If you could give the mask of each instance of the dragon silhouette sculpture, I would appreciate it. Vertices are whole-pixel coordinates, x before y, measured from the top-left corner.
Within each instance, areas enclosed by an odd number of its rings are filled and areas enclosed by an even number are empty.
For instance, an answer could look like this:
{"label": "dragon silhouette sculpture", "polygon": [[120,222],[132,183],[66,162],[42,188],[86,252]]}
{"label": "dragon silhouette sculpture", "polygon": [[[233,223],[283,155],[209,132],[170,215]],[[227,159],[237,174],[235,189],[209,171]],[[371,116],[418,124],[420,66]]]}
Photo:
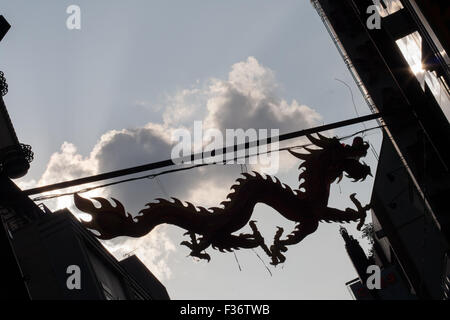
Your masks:
{"label": "dragon silhouette sculpture", "polygon": [[[173,202],[165,199],[156,199],[156,202],[150,203],[133,218],[119,201],[113,198],[115,207],[108,200],[98,197],[93,199],[99,202],[102,207],[96,208],[91,200],[74,195],[74,203],[78,209],[93,216],[91,221],[80,221],[86,228],[96,231],[99,239],[111,239],[119,236],[142,237],[161,224],[172,224],[187,230],[185,234],[190,236],[190,241],[184,241],[180,244],[186,246],[192,251],[189,255],[210,261],[210,257],[204,250],[210,246],[222,252],[261,247],[271,259],[271,264],[276,265],[285,261],[284,255],[288,246],[297,244],[316,230],[320,221],[337,223],[359,221],[358,230],[363,226],[369,205],[363,207],[353,193],[350,197],[357,209],[348,208],[344,210],[328,207],[330,185],[337,179],[339,183],[344,173],[355,182],[362,180],[371,174],[370,167],[359,160],[366,156],[369,145],[360,137],[355,137],[351,146],[342,144],[337,137],[328,138],[318,134],[317,138],[311,135],[306,136],[318,149],[305,148],[309,153],[303,154],[288,150],[292,155],[304,161],[299,165],[299,188],[295,191],[275,178],[263,177],[257,172],[253,175],[244,173],[231,188],[232,192],[227,196],[227,200],[221,203],[222,207],[214,207],[207,209],[203,207],[196,207],[190,203],[185,204],[173,197]],[[284,230],[279,226],[275,235],[273,244],[268,248],[254,221],[250,221],[256,203],[263,203],[273,208],[287,219],[297,223],[294,230],[282,240]],[[248,224],[253,233],[233,234]]]}

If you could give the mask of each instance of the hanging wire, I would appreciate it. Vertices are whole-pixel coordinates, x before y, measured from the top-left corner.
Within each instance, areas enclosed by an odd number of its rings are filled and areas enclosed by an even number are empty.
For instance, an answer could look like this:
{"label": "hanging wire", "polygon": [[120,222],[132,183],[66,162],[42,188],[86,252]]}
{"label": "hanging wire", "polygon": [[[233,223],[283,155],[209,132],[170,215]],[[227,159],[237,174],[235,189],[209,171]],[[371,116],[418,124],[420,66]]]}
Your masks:
{"label": "hanging wire", "polygon": [[241,270],[242,272],[242,269],[237,257],[235,250],[233,250],[234,257],[238,266],[240,272]]}
{"label": "hanging wire", "polygon": [[[349,90],[350,91],[352,103],[356,114],[359,118],[359,113],[357,109],[356,104],[354,100],[354,97],[353,92],[350,86],[344,81],[337,78],[335,78],[335,80],[340,82],[346,86]],[[365,129],[366,129],[366,127],[364,123],[362,123]]]}
{"label": "hanging wire", "polygon": [[252,250],[258,258],[262,263],[268,272],[269,272],[270,276],[272,276],[272,273],[268,267],[265,263],[264,261],[254,249],[252,247]]}
{"label": "hanging wire", "polygon": [[[353,106],[356,114],[358,117],[360,116],[356,106],[352,89],[346,82],[337,78],[335,78],[335,80],[340,82],[346,86],[349,89]],[[369,145],[374,156],[377,161],[379,161],[379,156],[375,149],[370,141],[369,140]],[[362,122],[364,129],[368,129],[367,128],[364,122]],[[363,138],[365,137],[365,133],[366,132],[362,133]]]}
{"label": "hanging wire", "polygon": [[164,187],[164,186],[158,176],[155,176],[154,178],[156,181],[162,192],[165,196],[166,197],[168,198],[169,196]]}
{"label": "hanging wire", "polygon": [[[34,201],[39,201],[48,200],[64,196],[68,196],[72,195],[76,193],[84,193],[101,188],[103,188],[123,183],[135,181],[145,179],[152,179],[165,174],[189,170],[205,166],[215,165],[227,163],[225,161],[223,162],[204,163],[181,168],[177,168],[161,171],[160,172],[142,176],[120,180],[105,184],[85,188],[75,191],[46,195],[39,196],[32,199]],[[256,155],[266,154],[274,152],[287,151],[295,149],[303,148],[308,147],[314,145],[311,143],[307,143],[300,145],[296,145],[280,148],[273,150],[272,149],[265,151],[261,152],[257,152]],[[354,137],[359,134],[384,127],[386,125],[382,125],[358,131],[352,134],[337,139],[344,140]],[[248,158],[249,155],[238,157],[234,157],[233,161],[244,158]]]}

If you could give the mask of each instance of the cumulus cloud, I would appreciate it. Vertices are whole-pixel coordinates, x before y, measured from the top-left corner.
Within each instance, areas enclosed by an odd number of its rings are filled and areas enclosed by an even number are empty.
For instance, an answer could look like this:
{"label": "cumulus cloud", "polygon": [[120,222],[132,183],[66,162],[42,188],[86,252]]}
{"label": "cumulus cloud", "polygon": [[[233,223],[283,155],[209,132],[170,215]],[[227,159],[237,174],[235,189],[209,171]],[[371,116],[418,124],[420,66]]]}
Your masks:
{"label": "cumulus cloud", "polygon": [[[161,160],[169,158],[174,144],[172,133],[180,127],[192,130],[194,120],[203,120],[204,128],[227,129],[278,129],[283,133],[316,125],[321,119],[320,115],[310,107],[302,105],[295,100],[289,102],[279,97],[278,91],[279,87],[273,71],[262,65],[252,56],[247,59],[233,65],[227,79],[210,79],[204,83],[197,83],[191,88],[179,91],[166,99],[162,123],[149,122],[145,127],[109,131],[102,135],[90,154],[86,156],[79,154],[73,144],[66,142],[62,145],[60,150],[52,155],[45,171],[36,185],[42,185]],[[219,204],[226,196],[228,189],[239,174],[239,165],[229,166],[220,165],[212,167],[204,167],[185,172],[165,175],[156,179],[118,185],[107,189],[99,189],[82,195],[87,197],[95,195],[107,197],[111,195],[122,201],[130,213],[136,213],[156,197],[174,196],[198,205],[211,206]],[[171,253],[175,248],[164,226],[158,228],[148,235],[139,239],[130,239],[118,238],[103,243],[117,258],[122,259],[123,255],[131,251],[139,256],[155,274],[163,278],[171,276],[167,263]],[[54,209],[68,206],[75,213],[71,197],[65,197],[48,204]],[[286,162],[284,166],[288,168],[295,162]],[[21,183],[28,187],[34,181]]]}
{"label": "cumulus cloud", "polygon": [[208,115],[206,119],[206,127],[223,128],[254,128],[258,129],[269,128],[276,128],[284,132],[295,130],[313,125],[321,119],[320,115],[308,106],[300,105],[295,99],[290,103],[278,96],[277,91],[279,86],[272,70],[263,66],[253,57],[249,57],[246,61],[237,63],[233,65],[227,81],[214,79],[209,87],[210,95],[207,103]]}
{"label": "cumulus cloud", "polygon": [[143,237],[137,239],[124,237],[120,237],[112,240],[103,241],[103,243],[117,259],[121,260],[130,255],[137,255],[153,273],[156,277],[162,280],[170,278],[172,274],[168,262],[171,253],[175,250],[175,246],[164,230],[164,226],[159,226],[150,233]]}

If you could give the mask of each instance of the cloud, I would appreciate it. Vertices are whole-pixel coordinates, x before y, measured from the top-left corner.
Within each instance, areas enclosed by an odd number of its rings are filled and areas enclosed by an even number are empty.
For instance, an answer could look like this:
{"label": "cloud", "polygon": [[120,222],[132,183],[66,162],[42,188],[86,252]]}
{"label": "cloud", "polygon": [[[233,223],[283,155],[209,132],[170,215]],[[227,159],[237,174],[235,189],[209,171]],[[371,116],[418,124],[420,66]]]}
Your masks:
{"label": "cloud", "polygon": [[[60,150],[52,155],[45,171],[36,185],[42,185],[161,160],[169,159],[174,143],[171,139],[173,131],[180,127],[192,130],[194,120],[203,120],[205,128],[215,128],[220,130],[240,128],[277,129],[282,133],[317,125],[321,118],[319,114],[310,107],[302,105],[295,100],[289,102],[279,97],[278,91],[279,87],[273,71],[262,65],[252,56],[247,59],[233,65],[227,79],[210,79],[203,83],[195,83],[192,88],[181,90],[166,98],[162,124],[150,122],[143,127],[110,131],[103,134],[88,156],[80,155],[73,144],[66,142],[62,145]],[[156,197],[174,196],[198,205],[209,206],[218,205],[225,197],[234,180],[239,175],[240,165],[226,166],[219,165],[212,167],[204,167],[180,173],[165,175],[153,180],[146,179],[133,183],[120,184],[108,189],[99,189],[82,195],[107,197],[111,195],[122,201],[130,213],[136,213]],[[163,278],[171,275],[167,262],[175,248],[165,226],[161,226],[148,235],[139,239],[117,238],[103,243],[119,260],[125,255],[133,250],[154,273]],[[67,206],[75,212],[71,197],[64,197],[47,204],[53,209]],[[288,170],[295,160],[290,159],[286,162]],[[28,187],[34,182],[21,182]]]}
{"label": "cloud", "polygon": [[170,278],[172,274],[168,262],[171,253],[176,249],[173,243],[164,230],[164,226],[159,226],[150,233],[143,237],[137,239],[122,237],[105,241],[102,242],[119,261],[125,258],[129,255],[137,255],[152,272],[156,277],[162,280]]}
{"label": "cloud", "polygon": [[308,106],[300,105],[295,99],[290,103],[278,96],[277,91],[279,86],[272,71],[258,63],[254,57],[249,57],[246,61],[237,63],[233,65],[227,81],[213,79],[209,89],[209,98],[207,103],[208,115],[206,119],[206,127],[211,127],[223,129],[228,128],[257,128],[276,128],[283,132],[298,130],[312,125],[321,120],[320,115]]}

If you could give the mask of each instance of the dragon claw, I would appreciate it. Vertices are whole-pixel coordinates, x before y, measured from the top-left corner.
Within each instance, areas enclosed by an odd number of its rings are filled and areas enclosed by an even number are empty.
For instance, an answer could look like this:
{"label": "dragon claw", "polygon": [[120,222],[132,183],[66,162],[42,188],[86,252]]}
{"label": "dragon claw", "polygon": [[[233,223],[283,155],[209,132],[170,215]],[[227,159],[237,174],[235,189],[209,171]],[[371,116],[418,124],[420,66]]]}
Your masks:
{"label": "dragon claw", "polygon": [[179,244],[185,246],[191,249],[191,253],[188,255],[190,256],[198,258],[202,260],[207,260],[209,263],[211,259],[210,255],[205,252],[201,252],[206,248],[205,243],[205,236],[202,237],[198,239],[197,238],[196,234],[193,232],[188,231],[183,235],[189,235],[191,240],[192,241],[183,241]]}
{"label": "dragon claw", "polygon": [[255,220],[251,220],[249,223],[249,225],[251,228],[253,232],[254,233],[250,236],[253,237],[261,246],[265,246],[264,241],[264,239],[260,232],[258,230],[256,224],[257,221]]}
{"label": "dragon claw", "polygon": [[273,244],[270,248],[271,255],[272,261],[270,264],[275,266],[281,263],[284,263],[286,259],[282,252],[287,252],[288,248],[284,245],[283,245],[280,239],[284,231],[285,230],[281,227],[277,226],[277,231],[275,235]]}
{"label": "dragon claw", "polygon": [[[368,210],[371,209],[371,205],[370,203],[363,207],[362,206],[360,202],[356,197],[356,193],[354,193],[350,195],[351,202],[352,201],[356,207],[357,208],[356,213],[359,217],[359,221],[360,220],[357,226],[357,230],[360,231],[363,226],[364,225]],[[355,210],[351,209],[349,209],[353,211]]]}
{"label": "dragon claw", "polygon": [[191,249],[192,249],[192,244],[190,242],[186,241],[183,241],[179,244],[185,246]]}
{"label": "dragon claw", "polygon": [[211,259],[210,255],[206,253],[196,252],[192,251],[190,254],[190,256],[199,258],[199,259],[203,260],[207,260],[208,264],[209,263]]}
{"label": "dragon claw", "polygon": [[287,251],[287,247],[282,245],[276,244],[275,244],[271,246],[270,250],[272,253],[272,260],[270,263],[270,264],[275,266],[281,263],[284,263],[286,259],[286,257],[281,253]]}

